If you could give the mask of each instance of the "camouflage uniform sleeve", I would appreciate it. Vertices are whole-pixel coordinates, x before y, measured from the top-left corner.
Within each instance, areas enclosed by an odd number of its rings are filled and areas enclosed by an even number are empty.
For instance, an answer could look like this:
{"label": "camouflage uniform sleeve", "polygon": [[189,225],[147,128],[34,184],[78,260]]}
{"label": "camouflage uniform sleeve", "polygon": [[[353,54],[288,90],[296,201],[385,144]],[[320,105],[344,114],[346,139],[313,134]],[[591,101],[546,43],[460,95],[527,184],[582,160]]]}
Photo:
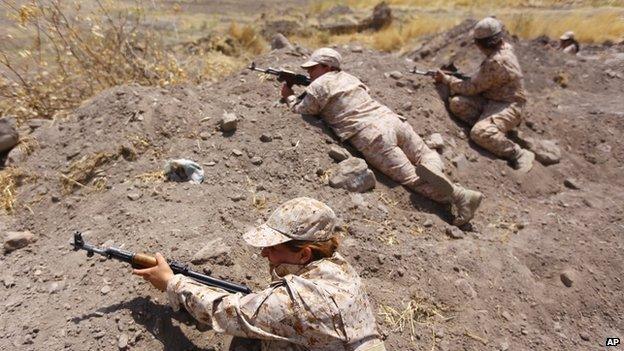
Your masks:
{"label": "camouflage uniform sleeve", "polygon": [[301,114],[316,115],[320,113],[321,107],[317,100],[313,95],[307,93],[302,98],[298,98],[292,95],[287,98],[287,103],[291,111],[295,113]]}
{"label": "camouflage uniform sleeve", "polygon": [[175,275],[169,282],[167,288],[167,295],[171,306],[177,310],[181,304],[197,320],[211,326],[214,331],[235,336],[268,340],[276,340],[293,342],[292,338],[286,337],[292,335],[293,329],[288,322],[288,316],[293,315],[292,302],[283,287],[271,287],[261,292],[245,295],[228,293],[220,289],[206,286],[181,275]]}
{"label": "camouflage uniform sleeve", "polygon": [[494,60],[485,60],[481,66],[478,72],[468,80],[463,80],[449,75],[445,76],[444,82],[448,85],[450,89],[454,94],[467,95],[476,95],[488,90],[503,83],[508,75],[503,66]]}

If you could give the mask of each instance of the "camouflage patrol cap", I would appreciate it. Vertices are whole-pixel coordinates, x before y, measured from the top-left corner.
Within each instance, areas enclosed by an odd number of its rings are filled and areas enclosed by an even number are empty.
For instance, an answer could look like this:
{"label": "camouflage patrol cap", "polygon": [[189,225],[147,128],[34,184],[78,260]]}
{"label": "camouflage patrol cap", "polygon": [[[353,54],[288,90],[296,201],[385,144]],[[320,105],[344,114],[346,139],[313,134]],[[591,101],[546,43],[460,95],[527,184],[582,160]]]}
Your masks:
{"label": "camouflage patrol cap", "polygon": [[569,40],[574,39],[575,35],[573,31],[566,31],[560,38],[560,40]]}
{"label": "camouflage patrol cap", "polygon": [[293,240],[314,241],[322,241],[329,240],[333,235],[333,231],[336,220],[336,216],[332,209],[325,204],[317,200],[306,197],[300,197],[288,201],[279,206],[265,223],[257,227],[250,230],[243,235],[243,239],[250,245],[256,247],[267,247],[276,245]]}
{"label": "camouflage patrol cap", "polygon": [[491,37],[501,32],[503,27],[501,22],[496,19],[492,17],[486,17],[478,22],[475,26],[473,30],[473,37],[476,39],[483,39]]}
{"label": "camouflage patrol cap", "polygon": [[319,64],[324,64],[328,66],[336,68],[340,68],[342,57],[337,51],[330,48],[320,48],[313,52],[308,61],[307,61],[300,66],[303,68],[307,68],[312,67]]}

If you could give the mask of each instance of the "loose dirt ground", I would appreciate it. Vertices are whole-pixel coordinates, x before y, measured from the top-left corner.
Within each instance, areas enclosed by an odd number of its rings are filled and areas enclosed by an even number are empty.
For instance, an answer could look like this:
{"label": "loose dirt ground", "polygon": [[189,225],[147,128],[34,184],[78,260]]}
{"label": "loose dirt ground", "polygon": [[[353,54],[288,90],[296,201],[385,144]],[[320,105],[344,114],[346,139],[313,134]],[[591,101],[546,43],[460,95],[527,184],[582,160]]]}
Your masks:
{"label": "loose dirt ground", "polygon": [[[526,122],[519,129],[530,136],[557,140],[564,153],[560,163],[546,167],[539,164],[523,176],[466,140],[467,128],[449,117],[430,79],[405,73],[412,65],[403,57],[370,51],[352,52],[353,45],[336,48],[345,56],[344,69],[362,78],[375,98],[404,115],[423,138],[438,131],[447,143],[443,154],[451,179],[487,195],[465,239],[452,239],[445,234],[449,219],[444,209],[410,192],[378,173],[378,188],[360,195],[329,187],[324,175],[336,166],[326,152],[338,141],[317,119],[296,116],[277,103],[278,83],[243,70],[217,83],[165,89],[135,86],[115,87],[83,103],[68,120],[48,122],[31,131],[40,146],[18,165],[34,176],[19,188],[20,209],[16,215],[0,217],[0,230],[31,230],[39,239],[26,248],[1,256],[0,349],[55,350],[118,349],[119,339],[128,340],[130,349],[181,350],[223,350],[224,338],[210,331],[199,331],[191,318],[166,306],[165,296],[131,274],[127,266],[71,251],[68,243],[74,230],[82,230],[89,241],[98,244],[106,242],[134,251],[163,252],[166,256],[187,262],[207,241],[220,237],[230,248],[229,259],[195,267],[260,290],[269,280],[264,259],[241,240],[241,232],[265,219],[278,204],[297,196],[311,196],[329,204],[337,213],[347,234],[340,249],[365,279],[388,350],[574,350],[601,349],[606,337],[624,337],[624,324],[619,307],[624,304],[623,284],[624,182],[623,47],[589,47],[580,57],[567,56],[535,42],[515,41],[515,47],[526,76],[529,99]],[[417,64],[433,67],[452,58],[465,72],[478,66],[480,55],[470,44],[467,30],[454,37],[436,37],[442,44]],[[160,171],[168,158],[190,158],[203,165],[207,179],[200,185],[162,182],[147,174]],[[102,153],[111,154],[82,186],[74,186],[69,193],[62,187],[62,177],[76,161]],[[296,67],[304,59],[279,50],[257,58],[258,65]],[[218,131],[217,122],[225,110],[240,117],[237,131],[229,136]],[[118,155],[121,145],[134,147],[139,157],[132,162]],[[565,89],[552,80],[561,73],[569,79]],[[581,190],[571,190],[562,184],[573,177]],[[401,79],[387,78],[384,72],[404,71]],[[563,272],[573,280],[570,288],[561,283]],[[467,162],[450,163],[459,155],[465,155]],[[261,166],[250,163],[253,156],[262,157]],[[272,135],[272,142],[261,142],[261,134]]]}

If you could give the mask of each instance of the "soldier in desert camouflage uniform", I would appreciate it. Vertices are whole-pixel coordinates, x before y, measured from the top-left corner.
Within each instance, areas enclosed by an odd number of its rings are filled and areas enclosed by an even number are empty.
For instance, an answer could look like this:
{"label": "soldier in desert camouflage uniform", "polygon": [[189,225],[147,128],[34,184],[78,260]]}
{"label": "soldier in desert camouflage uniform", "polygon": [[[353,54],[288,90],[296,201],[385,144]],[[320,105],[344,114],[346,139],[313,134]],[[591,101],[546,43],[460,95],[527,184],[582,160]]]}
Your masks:
{"label": "soldier in desert camouflage uniform", "polygon": [[522,119],[522,114],[526,101],[526,93],[523,86],[523,75],[519,64],[511,45],[503,40],[503,26],[496,18],[488,17],[476,23],[473,35],[477,47],[486,55],[486,59],[482,62],[479,71],[468,80],[463,80],[446,74],[441,70],[437,72],[434,78],[436,82],[445,84],[449,87],[452,95],[449,100],[449,108],[456,117],[471,125],[470,138],[479,145],[497,156],[510,160],[517,170],[527,173],[533,166],[534,154],[508,139],[506,133],[519,125]]}
{"label": "soldier in desert camouflage uniform", "polygon": [[570,31],[566,31],[560,38],[559,45],[559,49],[566,53],[576,55],[580,49],[579,42],[575,38],[574,32]]}
{"label": "soldier in desert camouflage uniform", "polygon": [[272,282],[266,290],[246,295],[228,293],[222,290],[202,285],[187,277],[173,274],[161,254],[157,254],[158,266],[152,268],[134,271],[159,289],[166,291],[170,303],[175,310],[182,306],[198,320],[211,326],[214,331],[248,339],[255,339],[263,351],[385,351],[385,347],[379,336],[372,309],[361,280],[353,268],[336,250],[339,242],[334,234],[335,214],[327,205],[314,199],[302,197],[288,201],[277,208],[266,223],[247,232],[243,237],[248,244],[262,249],[262,255],[268,259],[271,269]]}
{"label": "soldier in desert camouflage uniform", "polygon": [[458,212],[453,223],[459,226],[468,223],[472,218],[482,199],[482,194],[451,183],[443,173],[443,163],[438,153],[428,148],[420,137],[407,122],[388,108],[371,98],[367,87],[356,77],[340,70],[341,58],[339,53],[329,48],[322,48],[315,51],[307,62],[301,65],[309,72],[312,83],[307,87],[303,96],[295,97],[292,89],[284,83],[281,93],[294,113],[320,115],[342,141],[348,141],[363,154],[367,162],[397,182],[437,202],[454,204]]}

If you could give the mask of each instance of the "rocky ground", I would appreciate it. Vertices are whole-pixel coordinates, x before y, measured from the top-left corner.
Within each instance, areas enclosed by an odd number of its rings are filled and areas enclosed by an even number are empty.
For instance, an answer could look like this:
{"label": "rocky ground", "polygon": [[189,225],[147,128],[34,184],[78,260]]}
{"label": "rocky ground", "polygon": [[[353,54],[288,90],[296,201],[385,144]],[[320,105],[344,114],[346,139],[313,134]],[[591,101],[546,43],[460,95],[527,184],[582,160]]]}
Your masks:
{"label": "rocky ground", "polygon": [[[606,337],[624,337],[624,322],[618,309],[624,302],[621,275],[624,264],[622,249],[624,228],[623,123],[624,50],[619,46],[588,48],[576,57],[557,52],[540,42],[514,41],[530,95],[526,122],[519,128],[523,139],[536,143],[547,140],[544,159],[560,151],[560,162],[546,166],[538,163],[528,175],[518,174],[503,162],[467,141],[468,128],[450,118],[430,78],[406,73],[414,65],[402,57],[370,51],[355,44],[337,48],[345,57],[344,69],[362,78],[374,97],[403,115],[426,140],[438,132],[444,142],[438,146],[453,180],[483,192],[486,198],[470,229],[452,228],[446,210],[403,188],[376,171],[376,188],[360,193],[329,186],[341,167],[328,154],[341,143],[315,118],[295,116],[278,103],[278,82],[245,70],[216,83],[165,89],[135,86],[117,86],[83,103],[66,121],[33,121],[21,135],[37,139],[34,153],[12,152],[10,162],[25,171],[16,215],[0,217],[0,232],[31,231],[33,238],[23,238],[29,245],[13,251],[8,241],[0,261],[0,349],[52,350],[134,349],[223,350],[224,338],[195,324],[185,313],[174,313],[165,304],[165,296],[131,274],[128,266],[70,250],[69,242],[75,229],[83,231],[88,242],[122,247],[131,251],[163,252],[166,257],[195,262],[194,268],[260,289],[269,281],[264,258],[242,242],[241,232],[265,219],[279,203],[297,196],[311,196],[327,203],[337,212],[346,236],[340,249],[366,281],[388,350],[579,350],[602,348]],[[462,71],[477,67],[480,58],[465,29],[433,37],[411,54],[422,67],[434,67],[453,59]],[[167,159],[188,158],[202,164],[206,180],[200,185],[162,181],[158,174]],[[282,49],[257,58],[257,65],[296,68],[304,58]],[[237,115],[236,131],[223,132],[218,123],[225,112]]]}

